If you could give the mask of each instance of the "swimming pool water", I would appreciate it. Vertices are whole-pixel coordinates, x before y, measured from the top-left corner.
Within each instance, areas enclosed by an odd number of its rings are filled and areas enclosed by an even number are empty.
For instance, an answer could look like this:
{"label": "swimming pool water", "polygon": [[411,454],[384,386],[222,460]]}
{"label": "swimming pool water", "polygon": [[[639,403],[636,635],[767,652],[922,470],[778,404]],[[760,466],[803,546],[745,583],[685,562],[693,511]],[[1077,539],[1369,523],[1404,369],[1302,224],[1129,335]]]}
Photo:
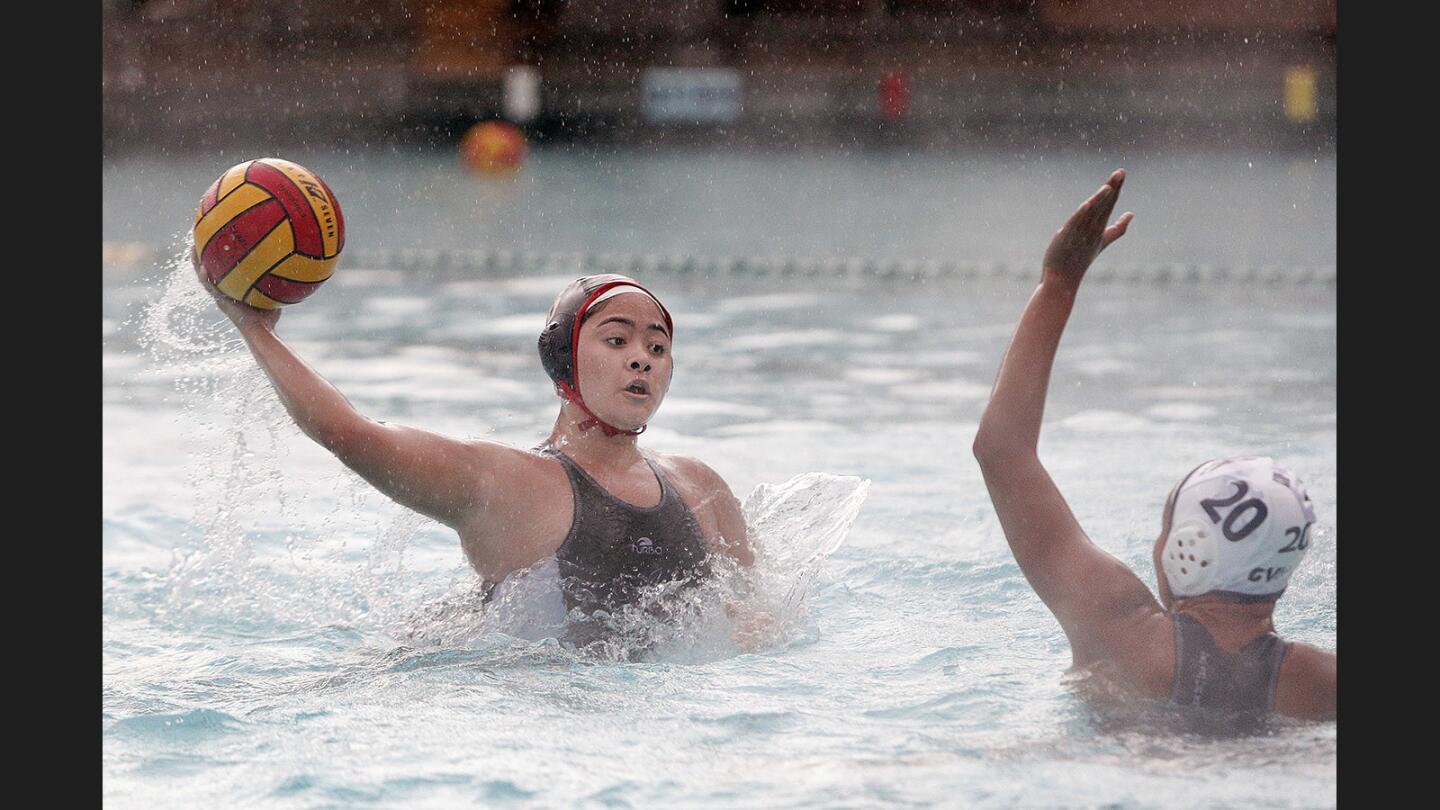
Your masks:
{"label": "swimming pool water", "polygon": [[[663,273],[646,280],[676,315],[676,381],[641,445],[702,457],[741,495],[814,471],[870,481],[850,531],[836,549],[803,533],[770,535],[778,559],[820,553],[802,603],[774,642],[748,654],[705,627],[648,661],[582,658],[555,645],[470,626],[454,606],[474,580],[451,532],[391,504],[292,428],[236,337],[185,273],[160,262],[141,269],[107,268],[103,292],[103,763],[105,803],[114,806],[636,806],[1315,807],[1335,804],[1336,724],[1280,723],[1261,736],[1212,740],[1082,700],[1064,636],[1012,562],[969,448],[1002,349],[1033,283],[1026,278],[815,282]],[[1275,614],[1280,634],[1333,649],[1336,639],[1335,291],[1331,285],[1102,283],[1086,286],[1058,357],[1040,452],[1091,538],[1152,581],[1149,554],[1167,489],[1199,460],[1237,452],[1272,454],[1302,475],[1317,506],[1317,541]],[[531,174],[500,190],[461,185],[441,158],[332,158],[355,245],[403,245],[416,233],[457,250],[469,239],[521,249],[628,250],[935,257],[1033,261],[1063,211],[1091,189],[1090,160],[1003,172],[999,165],[906,167],[920,201],[886,191],[875,205],[880,226],[862,234],[855,194],[884,173],[872,163],[731,161],[547,160],[541,152]],[[541,317],[565,276],[401,272],[343,263],[319,294],[284,313],[279,332],[369,416],[531,447],[547,433],[557,405],[533,352]],[[1257,220],[1216,240],[1203,216],[1223,190],[1163,196],[1132,166],[1136,230],[1100,261],[1333,262],[1333,166],[1260,163],[1268,180],[1241,204]],[[191,215],[182,185],[195,197],[223,166],[171,158],[167,183],[148,162],[106,167],[106,238],[140,239],[172,253]],[[990,234],[967,247],[944,222],[917,214],[947,193],[958,209],[984,212]],[[738,170],[799,226],[731,206]],[[1208,173],[1201,158],[1151,161],[1157,187],[1174,189]],[[790,177],[816,211],[758,178]],[[161,190],[144,213],[126,202],[145,186]],[[453,212],[482,198],[471,234]],[[944,185],[988,168],[984,189]],[[1246,176],[1222,155],[1208,174]],[[554,206],[506,207],[517,197]]]}

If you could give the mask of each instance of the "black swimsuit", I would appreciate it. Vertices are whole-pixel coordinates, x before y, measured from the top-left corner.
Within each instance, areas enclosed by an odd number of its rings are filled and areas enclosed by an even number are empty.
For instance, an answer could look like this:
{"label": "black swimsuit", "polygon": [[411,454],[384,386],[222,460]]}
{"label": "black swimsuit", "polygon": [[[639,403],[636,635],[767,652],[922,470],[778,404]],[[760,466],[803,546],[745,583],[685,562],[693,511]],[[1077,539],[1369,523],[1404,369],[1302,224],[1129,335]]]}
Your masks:
{"label": "black swimsuit", "polygon": [[[643,598],[646,589],[677,582],[683,587],[693,586],[710,573],[699,523],[666,476],[646,458],[661,487],[661,500],[655,507],[639,507],[623,501],[603,488],[571,458],[554,448],[542,447],[540,451],[562,462],[572,487],[574,510],[571,528],[555,555],[558,564],[561,590],[567,612],[579,609],[587,618],[600,611],[610,614]],[[583,644],[594,637],[602,622],[583,622],[566,634],[570,642]]]}
{"label": "black swimsuit", "polygon": [[1171,613],[1174,626],[1175,668],[1170,700],[1182,706],[1215,709],[1259,717],[1273,710],[1280,666],[1290,645],[1271,632],[1253,639],[1237,652],[1228,652],[1219,647],[1203,624],[1185,613]]}

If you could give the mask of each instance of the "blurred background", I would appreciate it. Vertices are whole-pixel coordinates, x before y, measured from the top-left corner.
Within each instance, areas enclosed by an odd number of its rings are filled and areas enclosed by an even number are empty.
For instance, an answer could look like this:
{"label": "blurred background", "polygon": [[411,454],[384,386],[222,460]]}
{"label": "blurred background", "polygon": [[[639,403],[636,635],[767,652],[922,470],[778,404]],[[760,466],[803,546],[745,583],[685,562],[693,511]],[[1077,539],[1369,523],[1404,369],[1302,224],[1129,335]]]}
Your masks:
{"label": "blurred background", "polygon": [[961,148],[975,145],[1160,143],[1207,147],[1245,143],[1310,150],[1334,145],[1336,10],[1333,0],[500,0],[104,0],[103,13],[104,142],[107,153],[148,149],[201,150],[246,143],[276,144],[456,142],[478,120],[508,119],[533,142],[776,144]]}

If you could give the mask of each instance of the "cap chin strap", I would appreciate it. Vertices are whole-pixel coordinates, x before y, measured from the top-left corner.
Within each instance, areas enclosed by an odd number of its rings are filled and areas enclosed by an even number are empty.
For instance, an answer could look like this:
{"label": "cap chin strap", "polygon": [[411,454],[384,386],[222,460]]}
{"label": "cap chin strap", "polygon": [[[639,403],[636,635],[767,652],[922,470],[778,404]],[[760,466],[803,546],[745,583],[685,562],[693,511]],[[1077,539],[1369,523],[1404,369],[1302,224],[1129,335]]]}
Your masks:
{"label": "cap chin strap", "polygon": [[603,421],[590,410],[581,397],[578,391],[571,387],[567,382],[562,381],[557,383],[557,387],[564,398],[578,406],[589,418],[581,422],[578,426],[580,430],[584,431],[596,426],[600,427],[604,435],[608,437],[619,435],[627,435],[636,436],[646,431],[647,425],[642,425],[639,429],[629,430],[623,430]]}

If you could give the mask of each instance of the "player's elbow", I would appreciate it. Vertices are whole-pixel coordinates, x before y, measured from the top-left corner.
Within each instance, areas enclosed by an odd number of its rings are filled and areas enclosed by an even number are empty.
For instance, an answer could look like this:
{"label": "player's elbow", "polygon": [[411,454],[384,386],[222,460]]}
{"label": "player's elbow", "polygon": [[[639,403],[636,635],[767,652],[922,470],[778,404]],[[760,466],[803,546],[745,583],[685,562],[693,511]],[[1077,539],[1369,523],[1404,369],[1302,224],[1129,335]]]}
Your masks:
{"label": "player's elbow", "polygon": [[983,466],[990,453],[990,447],[983,433],[977,432],[975,439],[972,443],[972,453],[979,463]]}
{"label": "player's elbow", "polygon": [[983,425],[972,444],[972,453],[983,470],[998,465],[1010,463],[1017,459],[1033,454],[1033,448],[1027,448],[1023,442],[1019,442],[999,434],[992,430],[986,430]]}

